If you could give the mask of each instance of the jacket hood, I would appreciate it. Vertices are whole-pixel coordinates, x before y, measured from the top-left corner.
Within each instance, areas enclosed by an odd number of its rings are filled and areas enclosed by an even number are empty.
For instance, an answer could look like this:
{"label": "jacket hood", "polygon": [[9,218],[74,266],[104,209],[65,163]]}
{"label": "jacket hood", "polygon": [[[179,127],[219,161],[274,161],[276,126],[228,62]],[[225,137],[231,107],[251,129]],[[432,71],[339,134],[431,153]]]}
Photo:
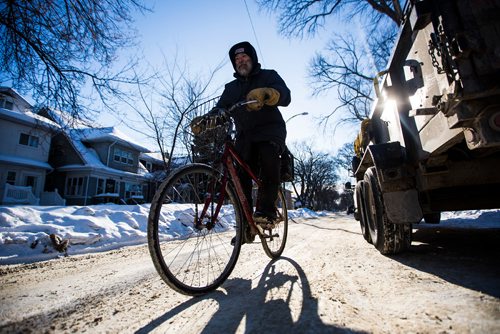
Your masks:
{"label": "jacket hood", "polygon": [[233,68],[236,72],[235,64],[235,60],[236,54],[240,53],[244,53],[248,55],[252,60],[253,66],[252,73],[259,69],[261,67],[259,63],[258,64],[258,59],[257,54],[255,49],[249,42],[245,41],[243,41],[232,46],[229,51],[229,57],[233,66]]}

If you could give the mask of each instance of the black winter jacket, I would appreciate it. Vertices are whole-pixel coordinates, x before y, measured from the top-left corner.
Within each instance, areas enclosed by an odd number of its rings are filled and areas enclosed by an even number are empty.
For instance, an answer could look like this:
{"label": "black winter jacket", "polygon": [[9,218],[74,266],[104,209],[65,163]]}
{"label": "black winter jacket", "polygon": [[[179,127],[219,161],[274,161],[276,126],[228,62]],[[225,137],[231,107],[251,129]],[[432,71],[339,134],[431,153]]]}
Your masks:
{"label": "black winter jacket", "polygon": [[264,105],[259,111],[247,111],[245,106],[238,109],[234,110],[232,115],[235,121],[236,129],[236,148],[242,153],[246,152],[250,145],[255,142],[268,141],[274,142],[280,146],[281,150],[284,150],[286,137],[286,126],[281,114],[277,106],[288,106],[291,100],[291,96],[290,91],[283,80],[276,71],[272,70],[261,69],[258,62],[251,74],[247,77],[243,77],[235,73],[234,75],[236,79],[226,84],[220,99],[215,107],[227,109],[236,103],[245,100],[247,95],[252,89],[268,87],[276,89],[280,93],[280,97],[276,106],[272,106]]}

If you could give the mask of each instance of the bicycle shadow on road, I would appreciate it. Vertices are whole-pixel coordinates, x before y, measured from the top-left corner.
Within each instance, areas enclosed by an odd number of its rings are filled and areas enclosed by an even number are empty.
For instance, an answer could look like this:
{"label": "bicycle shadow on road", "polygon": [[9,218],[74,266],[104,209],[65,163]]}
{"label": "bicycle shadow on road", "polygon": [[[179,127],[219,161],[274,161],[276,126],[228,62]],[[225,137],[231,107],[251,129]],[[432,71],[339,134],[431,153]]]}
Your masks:
{"label": "bicycle shadow on road", "polygon": [[403,254],[391,256],[391,258],[403,264],[439,277],[451,283],[487,294],[500,299],[500,229],[449,228],[436,226],[428,226],[414,231],[412,237],[413,241],[410,250]]}
{"label": "bicycle shadow on road", "polygon": [[[304,271],[295,261],[289,258],[283,257],[269,263],[265,268],[257,286],[252,288],[252,280],[239,278],[228,279],[223,286],[225,293],[221,289],[201,297],[195,297],[171,310],[151,322],[136,333],[149,333],[180,313],[188,310],[192,306],[204,300],[212,300],[216,302],[218,307],[214,307],[215,312],[201,333],[235,333],[244,320],[245,333],[276,332],[286,333],[290,332],[311,333],[365,333],[344,327],[326,324],[319,317],[318,301],[312,295],[310,286]],[[281,270],[286,267],[287,271]]]}

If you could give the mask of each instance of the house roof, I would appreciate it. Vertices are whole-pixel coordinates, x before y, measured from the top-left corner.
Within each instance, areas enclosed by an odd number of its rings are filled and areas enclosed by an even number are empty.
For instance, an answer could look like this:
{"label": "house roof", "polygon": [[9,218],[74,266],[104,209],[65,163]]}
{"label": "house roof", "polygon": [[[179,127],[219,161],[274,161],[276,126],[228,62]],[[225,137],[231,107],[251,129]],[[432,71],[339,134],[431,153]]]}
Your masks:
{"label": "house roof", "polygon": [[117,142],[122,145],[130,147],[140,152],[151,152],[148,148],[135,143],[135,141],[122,132],[117,129],[113,127],[106,127],[102,128],[87,128],[77,129],[73,130],[80,141],[84,142],[93,143],[109,141],[112,142]]}
{"label": "house roof", "polygon": [[52,119],[63,127],[70,134],[72,139],[90,143],[103,142],[109,141],[110,142],[116,142],[134,149],[140,152],[151,152],[148,148],[139,144],[133,139],[126,134],[114,127],[103,127],[93,126],[84,120],[76,119],[66,112],[49,108],[44,109],[44,111]]}
{"label": "house roof", "polygon": [[[80,165],[72,164],[59,167],[58,170],[63,171],[77,171],[75,170],[86,171],[93,170],[107,173],[115,175],[130,176],[144,175],[148,173],[146,169],[141,165],[139,163],[138,172],[136,173],[132,173],[115,169],[107,166],[100,159],[96,151],[92,148],[84,145],[88,138],[87,135],[94,132],[89,130],[100,130],[98,129],[71,129],[67,131],[67,135],[76,151],[82,158],[84,162],[84,165]],[[102,139],[98,133],[97,137]]]}
{"label": "house roof", "polygon": [[31,159],[15,156],[10,155],[0,154],[0,162],[2,162],[16,165],[33,167],[42,168],[47,170],[51,170],[53,169],[48,163]]}
{"label": "house roof", "polygon": [[0,108],[0,118],[12,121],[13,122],[46,128],[47,129],[57,129],[61,127],[54,122],[46,118],[36,114],[29,111],[22,112]]}
{"label": "house roof", "polygon": [[97,165],[78,165],[68,165],[62,166],[57,169],[59,171],[67,171],[65,172],[71,171],[75,172],[80,171],[80,172],[84,171],[86,172],[91,171],[95,171],[101,173],[99,174],[104,174],[116,176],[122,176],[128,179],[133,178],[141,179],[146,177],[147,178],[149,174],[148,171],[143,168],[139,167],[138,173],[134,173],[115,169],[108,167],[103,164]]}
{"label": "house roof", "polygon": [[0,86],[0,94],[4,94],[9,96],[16,100],[16,103],[21,105],[23,108],[28,109],[32,109],[32,105],[21,95],[14,89],[10,87],[2,86]]}
{"label": "house roof", "polygon": [[61,126],[64,130],[74,129],[91,128],[95,126],[95,123],[80,118],[67,112],[59,110],[49,107],[44,107],[39,110],[38,114],[52,120]]}

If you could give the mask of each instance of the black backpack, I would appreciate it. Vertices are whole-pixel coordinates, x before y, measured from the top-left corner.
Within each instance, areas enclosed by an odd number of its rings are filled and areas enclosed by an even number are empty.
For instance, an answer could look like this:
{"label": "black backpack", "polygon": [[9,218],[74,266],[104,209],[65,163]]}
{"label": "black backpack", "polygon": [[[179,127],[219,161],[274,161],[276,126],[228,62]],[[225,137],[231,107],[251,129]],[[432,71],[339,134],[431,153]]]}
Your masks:
{"label": "black backpack", "polygon": [[280,174],[281,182],[292,182],[294,179],[294,158],[293,156],[286,146],[284,151],[281,155],[281,159]]}

